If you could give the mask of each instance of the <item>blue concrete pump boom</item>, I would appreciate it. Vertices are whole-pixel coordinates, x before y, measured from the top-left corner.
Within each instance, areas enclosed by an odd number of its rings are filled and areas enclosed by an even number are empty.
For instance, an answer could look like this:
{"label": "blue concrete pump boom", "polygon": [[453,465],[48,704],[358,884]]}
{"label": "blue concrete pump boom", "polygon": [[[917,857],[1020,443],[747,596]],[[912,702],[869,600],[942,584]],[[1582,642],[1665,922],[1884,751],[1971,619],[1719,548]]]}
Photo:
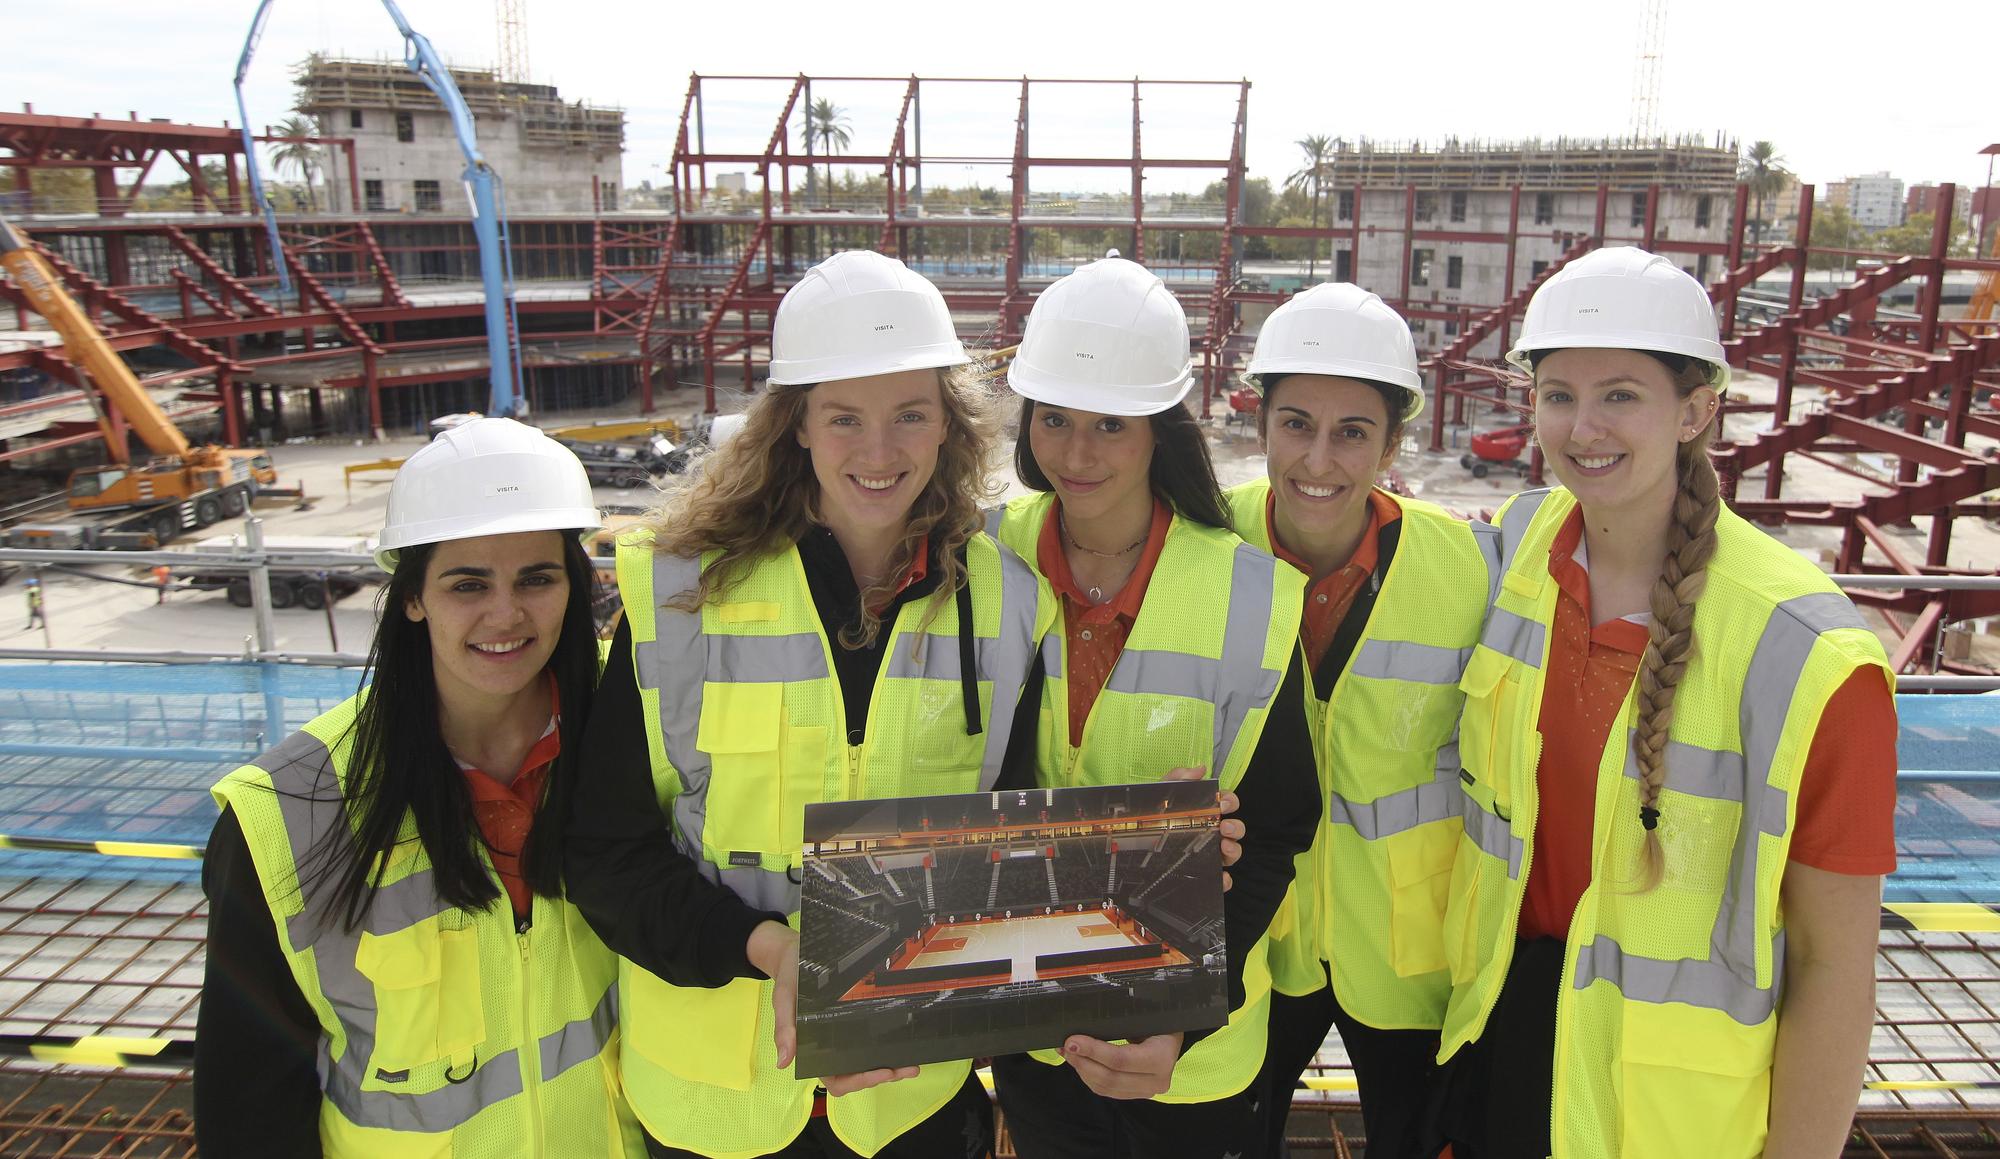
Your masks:
{"label": "blue concrete pump boom", "polygon": [[[527,407],[521,381],[517,317],[511,273],[511,253],[507,233],[504,195],[500,178],[483,157],[476,140],[475,121],[441,57],[427,39],[411,27],[394,0],[382,1],[405,41],[405,63],[444,104],[467,164],[462,177],[473,212],[473,226],[480,253],[491,384],[489,414],[525,418]],[[273,257],[282,284],[288,287],[273,207],[263,198],[253,152],[249,161],[253,193],[263,205]],[[261,0],[235,76],[240,113],[243,109],[242,84],[272,1]],[[251,149],[248,115],[243,112],[246,153]]]}
{"label": "blue concrete pump boom", "polygon": [[290,280],[283,257],[275,209],[264,191],[243,90],[244,83],[257,45],[261,38],[273,0],[261,0],[239,59],[234,79],[235,96],[238,107],[246,164],[253,200],[261,208],[275,270],[281,290],[288,296],[291,292]]}

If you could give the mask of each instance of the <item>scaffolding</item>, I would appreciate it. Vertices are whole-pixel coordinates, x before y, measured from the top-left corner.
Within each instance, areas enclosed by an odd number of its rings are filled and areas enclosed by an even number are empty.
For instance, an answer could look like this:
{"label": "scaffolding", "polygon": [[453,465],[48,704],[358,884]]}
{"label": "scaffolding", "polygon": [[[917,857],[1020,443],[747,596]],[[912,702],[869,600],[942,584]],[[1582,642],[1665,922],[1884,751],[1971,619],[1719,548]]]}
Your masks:
{"label": "scaffolding", "polygon": [[[502,80],[494,70],[452,68],[452,76],[474,117],[509,116],[520,118],[523,145],[619,150],[623,146],[625,116],[622,109],[561,100],[556,87]],[[401,61],[342,59],[313,54],[293,69],[301,109],[316,112],[349,109],[375,109],[421,113],[438,113],[437,97]]]}

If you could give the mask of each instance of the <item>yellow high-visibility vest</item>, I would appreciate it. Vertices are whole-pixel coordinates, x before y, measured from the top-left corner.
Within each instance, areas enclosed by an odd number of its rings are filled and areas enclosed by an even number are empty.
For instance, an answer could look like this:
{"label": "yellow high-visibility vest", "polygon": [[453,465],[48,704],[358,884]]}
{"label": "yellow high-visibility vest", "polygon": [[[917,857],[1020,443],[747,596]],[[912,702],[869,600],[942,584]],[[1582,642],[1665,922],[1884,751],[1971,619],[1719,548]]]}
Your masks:
{"label": "yellow high-visibility vest", "polygon": [[[1174,767],[1205,767],[1226,788],[1234,788],[1244,774],[1295,649],[1304,582],[1297,572],[1228,532],[1173,518],[1138,617],[1084,725],[1081,746],[1070,745],[1066,634],[1057,629],[1043,641],[1045,675],[1038,760],[1038,782],[1045,787],[1139,783],[1156,779]],[[1241,1091],[1256,1075],[1264,1056],[1270,983],[1268,934],[1244,956],[1244,1000],[1224,1025],[1183,1054],[1162,1102],[1208,1102]],[[1032,561],[1044,526],[1054,509],[1052,495],[1038,494],[1008,503],[998,525],[1001,541]],[[1035,1051],[1033,1057],[1051,1064],[1063,1062],[1057,1051]]]}
{"label": "yellow high-visibility vest", "polygon": [[291,973],[320,1021],[321,1142],[328,1159],[424,1159],[435,1156],[644,1156],[643,1143],[618,1088],[616,1072],[615,959],[571,904],[536,895],[528,930],[518,933],[506,895],[476,915],[444,904],[431,886],[431,863],[407,818],[360,930],[349,931],[320,901],[301,895],[298,865],[334,827],[350,824],[344,801],[352,725],[365,692],[309,722],[303,729],[213,787],[216,800],[237,814]]}
{"label": "yellow high-visibility vest", "polygon": [[[948,591],[905,604],[892,626],[870,704],[864,744],[852,747],[833,655],[795,547],[763,559],[721,597],[688,614],[662,605],[695,586],[705,562],[656,552],[649,531],[620,538],[617,563],[658,799],[673,820],[675,842],[710,877],[756,908],[784,913],[798,926],[804,806],[812,802],[976,792],[998,781],[1013,714],[1040,640],[1056,616],[1053,598],[1031,568],[982,534],[966,546],[981,732],[968,735],[963,706],[958,605]],[[772,1035],[771,982],[742,978],[715,989],[676,987],[621,958],[619,976],[624,1090],[646,1131],[665,1145],[723,1159],[767,1154],[787,1146],[807,1125],[817,1084],[777,1068]],[[829,1124],[847,1147],[868,1156],[945,1105],[963,1086],[968,1060],[923,1066],[918,1076],[827,1100]],[[918,628],[931,598],[942,602],[929,628]]]}
{"label": "yellow high-visibility vest", "polygon": [[[1450,988],[1441,939],[1446,894],[1460,831],[1456,732],[1462,699],[1458,684],[1476,641],[1498,571],[1497,531],[1485,524],[1460,521],[1432,503],[1390,495],[1401,511],[1396,546],[1363,632],[1328,696],[1309,682],[1306,692],[1326,810],[1313,848],[1299,857],[1289,911],[1274,938],[1271,957],[1274,987],[1294,996],[1318,990],[1330,976],[1339,1002],[1355,1020],[1380,1029],[1438,1029]],[[1257,479],[1227,492],[1237,532],[1255,546],[1270,549],[1269,480]]]}
{"label": "yellow high-visibility vest", "polygon": [[[1891,678],[1881,644],[1846,597],[1812,564],[1724,508],[1717,524],[1718,543],[1694,617],[1695,648],[1678,687],[1659,803],[1664,879],[1646,893],[1620,884],[1638,880],[1645,834],[1638,820],[1640,781],[1631,746],[1636,698],[1630,692],[1599,766],[1594,806],[1593,875],[1570,924],[1557,1006],[1551,1141],[1556,1159],[1751,1159],[1764,1153],[1785,943],[1779,892],[1793,834],[1800,774],[1827,702],[1854,672],[1867,667]],[[1505,571],[1482,637],[1461,683],[1466,699],[1460,739],[1463,827],[1445,925],[1445,949],[1453,982],[1440,1058],[1482,1035],[1508,969],[1533,852],[1538,806],[1539,715],[1558,588],[1549,571],[1550,546],[1577,502],[1565,489],[1516,495],[1499,513]]]}

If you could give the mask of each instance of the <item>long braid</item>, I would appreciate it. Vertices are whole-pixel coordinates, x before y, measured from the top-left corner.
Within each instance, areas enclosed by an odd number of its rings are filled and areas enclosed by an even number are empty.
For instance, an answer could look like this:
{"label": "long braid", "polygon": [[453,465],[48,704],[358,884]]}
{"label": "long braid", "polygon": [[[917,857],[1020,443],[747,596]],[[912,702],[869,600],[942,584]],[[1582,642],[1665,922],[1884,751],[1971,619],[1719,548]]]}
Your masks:
{"label": "long braid", "polygon": [[1638,722],[1633,743],[1640,777],[1640,820],[1646,831],[1639,892],[1648,891],[1660,882],[1665,862],[1658,831],[1658,801],[1666,776],[1666,751],[1678,686],[1693,652],[1695,606],[1705,586],[1706,570],[1717,548],[1716,525],[1720,510],[1719,481],[1707,454],[1713,427],[1678,447],[1679,484],[1668,539],[1668,552],[1662,573],[1651,590],[1649,640],[1637,677]]}

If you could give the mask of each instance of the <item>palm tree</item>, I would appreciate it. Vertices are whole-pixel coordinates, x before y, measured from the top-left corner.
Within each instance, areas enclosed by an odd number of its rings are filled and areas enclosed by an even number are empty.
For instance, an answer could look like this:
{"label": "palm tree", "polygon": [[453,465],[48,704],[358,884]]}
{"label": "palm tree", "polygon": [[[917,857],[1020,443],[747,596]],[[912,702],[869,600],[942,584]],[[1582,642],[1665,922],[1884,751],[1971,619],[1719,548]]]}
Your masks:
{"label": "palm tree", "polygon": [[297,168],[305,182],[308,212],[316,212],[316,201],[314,193],[314,179],[319,167],[319,147],[297,138],[319,137],[319,130],[314,118],[306,115],[292,115],[277,126],[279,136],[293,138],[273,149],[271,155],[274,165],[279,168]]}
{"label": "palm tree", "polygon": [[[1310,197],[1312,226],[1316,231],[1318,224],[1318,214],[1323,186],[1330,173],[1330,161],[1333,149],[1332,139],[1323,135],[1313,135],[1295,142],[1301,148],[1305,161],[1305,166],[1288,176],[1285,183],[1288,190],[1307,188]],[[1309,282],[1316,278],[1317,236],[1309,240]]]}
{"label": "palm tree", "polygon": [[1767,198],[1781,192],[1791,175],[1782,168],[1783,158],[1777,152],[1775,145],[1767,140],[1759,140],[1752,143],[1740,163],[1739,176],[1748,186],[1756,204],[1753,235],[1756,243],[1761,245],[1765,220],[1765,203]]}
{"label": "palm tree", "polygon": [[845,110],[834,105],[827,98],[815,98],[807,114],[806,135],[809,149],[815,142],[824,150],[828,158],[826,169],[827,185],[830,195],[833,188],[832,157],[849,145],[850,137]]}

